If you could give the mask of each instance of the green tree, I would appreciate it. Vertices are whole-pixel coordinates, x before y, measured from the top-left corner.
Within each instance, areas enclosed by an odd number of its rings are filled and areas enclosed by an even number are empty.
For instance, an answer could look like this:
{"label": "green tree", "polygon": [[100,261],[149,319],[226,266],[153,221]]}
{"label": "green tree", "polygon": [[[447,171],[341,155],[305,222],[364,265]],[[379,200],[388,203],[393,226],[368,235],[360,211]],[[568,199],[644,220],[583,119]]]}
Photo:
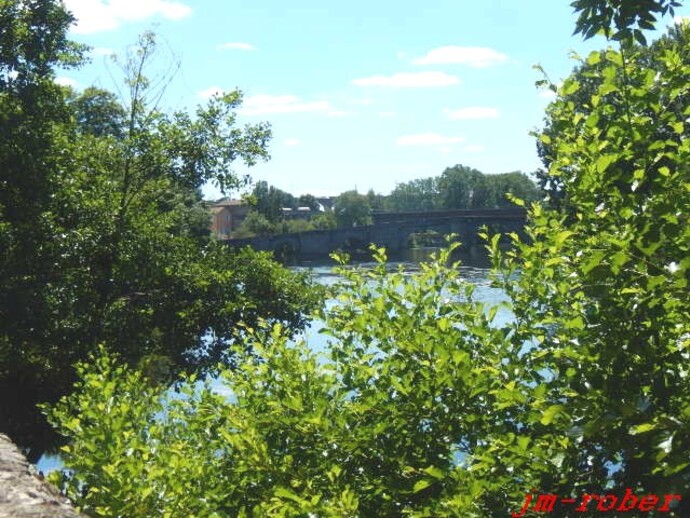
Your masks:
{"label": "green tree", "polygon": [[[605,69],[612,73],[605,49],[581,61],[572,75],[577,82],[577,87],[572,87],[568,92],[560,92],[563,98],[574,103],[574,108],[579,117],[589,117],[593,111],[592,103],[608,105],[606,112],[598,114],[602,127],[614,124],[621,118],[627,117],[626,104],[621,94],[621,87],[629,78],[625,77],[624,67],[616,69],[616,89],[610,89],[599,95]],[[662,75],[669,64],[661,58],[665,52],[679,53],[683,64],[690,64],[690,58],[683,52],[690,44],[687,31],[680,26],[671,26],[665,34],[648,47],[636,45],[633,51],[626,54],[626,59],[635,61],[629,66],[642,67],[650,73]],[[568,205],[567,194],[563,187],[563,181],[561,177],[549,173],[553,152],[552,139],[556,139],[559,131],[566,121],[547,117],[542,137],[537,142],[538,152],[545,167],[537,173],[541,190],[548,196],[551,203]],[[682,96],[678,97],[661,94],[659,98],[661,109],[673,111],[679,119],[683,119],[683,114],[690,100]],[[686,127],[683,132],[678,133],[672,128],[658,125],[656,140],[679,140],[690,135],[690,128]],[[659,108],[655,105],[643,106],[648,117],[656,117]]]}
{"label": "green tree", "polygon": [[360,194],[356,191],[352,190],[340,194],[336,199],[334,205],[334,214],[339,227],[346,227],[346,228],[371,224],[372,220],[371,215],[371,207],[366,196]]}
{"label": "green tree", "polygon": [[[199,189],[204,182],[214,181],[226,190],[246,184],[231,168],[236,159],[251,165],[267,156],[266,145],[271,133],[266,123],[235,129],[235,111],[242,101],[239,91],[216,97],[192,116],[184,111],[168,114],[146,103],[159,95],[144,74],[155,52],[155,37],[146,33],[125,59],[126,85],[130,93],[122,133],[98,130],[107,119],[69,117],[83,108],[65,103],[64,90],[53,83],[49,65],[45,67],[46,78],[32,76],[24,88],[33,96],[43,89],[40,110],[16,103],[14,97],[24,95],[16,82],[26,74],[10,68],[0,114],[9,131],[3,135],[0,159],[11,165],[2,171],[9,176],[0,189],[2,200],[3,282],[0,298],[0,390],[21,396],[0,400],[0,427],[21,445],[30,448],[32,460],[54,442],[50,430],[35,404],[53,401],[70,391],[75,378],[73,365],[101,342],[129,363],[155,370],[161,382],[182,371],[202,371],[228,359],[225,352],[238,320],[276,319],[296,329],[304,324],[304,311],[317,301],[305,276],[294,276],[260,254],[233,251],[208,240],[208,213],[202,210]],[[18,3],[27,12],[18,17],[49,40],[69,24],[37,26],[46,2]],[[110,96],[100,93],[87,105],[100,115],[112,112],[119,127],[121,113]],[[10,129],[10,122],[33,131]],[[15,151],[27,145],[20,157]]]}
{"label": "green tree", "polygon": [[297,204],[294,196],[273,186],[264,181],[260,181],[256,183],[251,195],[252,202],[257,212],[264,216],[269,221],[275,224],[283,219],[283,208],[296,208]]}
{"label": "green tree", "polygon": [[304,206],[308,207],[315,213],[320,211],[320,204],[314,196],[310,194],[304,194],[299,197],[296,204],[298,206]]}
{"label": "green tree", "polygon": [[314,228],[311,222],[307,220],[301,219],[295,219],[291,220],[287,220],[282,223],[282,231],[286,233],[298,232],[302,232],[314,230]]}
{"label": "green tree", "polygon": [[337,227],[337,221],[335,215],[331,211],[318,215],[312,219],[312,224],[316,230],[328,230],[333,229]]}
{"label": "green tree", "polygon": [[386,206],[386,197],[380,194],[375,193],[374,189],[369,189],[366,195],[367,199],[372,211],[381,211],[385,210]]}
{"label": "green tree", "polygon": [[[659,138],[659,125],[681,136],[688,116],[662,107],[690,94],[690,67],[682,61],[688,49],[670,49],[658,54],[663,67],[645,68],[634,57],[638,50],[626,35],[621,51],[607,50],[587,117],[566,97],[579,87],[577,73],[564,82],[547,116],[563,130],[550,136],[552,151],[549,174],[561,179],[570,197],[567,211],[531,203],[527,242],[513,236],[515,249],[499,253],[499,235],[489,238],[497,283],[505,288],[513,320],[505,325],[497,322],[498,306],[487,307],[474,300],[474,287],[462,282],[456,269],[447,267],[448,251],[410,275],[386,270],[382,251],[375,252],[379,265],[371,271],[343,269],[344,284],[334,291],[335,303],[323,309],[325,331],[332,339],[325,359],[299,343],[289,344],[280,326],[255,326],[245,331],[254,354],[238,350],[237,369],[221,373],[227,398],[188,379],[183,399],[148,389],[139,375],[104,355],[81,368],[82,386],[52,413],[62,432],[75,439],[66,452],[66,463],[76,474],[62,482],[91,514],[158,515],[179,510],[188,515],[275,516],[502,516],[520,508],[528,491],[562,496],[603,493],[678,494],[682,500],[667,516],[689,515],[690,381],[687,370],[690,347],[690,224],[690,138]],[[610,105],[594,100],[615,91],[626,108],[622,116],[610,119]],[[554,511],[564,517],[574,508],[561,506]]]}
{"label": "green tree", "polygon": [[248,342],[237,353],[237,369],[221,371],[223,397],[210,386],[200,389],[193,378],[183,384],[183,399],[147,388],[139,375],[104,357],[79,367],[83,380],[76,394],[63,402],[52,414],[63,432],[77,439],[65,451],[65,461],[76,476],[62,480],[68,491],[87,512],[97,515],[161,516],[171,511],[188,515],[265,516],[303,516],[306,512],[321,516],[487,516],[481,504],[481,487],[456,460],[484,441],[485,433],[498,422],[501,428],[514,428],[505,411],[492,415],[485,412],[495,400],[506,402],[520,395],[504,388],[494,371],[501,366],[498,352],[506,343],[503,330],[488,326],[493,319],[482,305],[472,301],[473,285],[461,281],[457,270],[446,268],[449,252],[410,277],[402,272],[389,273],[381,250],[375,252],[380,265],[373,271],[342,269],[344,280],[334,292],[339,302],[324,311],[325,330],[334,340],[326,358],[319,357],[303,343],[289,344],[285,331],[278,326],[247,329]]}
{"label": "green tree", "polygon": [[506,195],[510,194],[526,201],[535,201],[540,195],[534,183],[524,173],[516,172],[491,175],[485,175],[479,171],[460,165],[445,170],[441,176],[413,180],[409,182],[398,184],[388,197],[387,204],[390,209],[398,211],[424,211],[446,209],[495,208],[514,205]]}
{"label": "green tree", "polygon": [[276,225],[270,221],[261,213],[255,210],[250,210],[238,230],[236,235],[239,237],[246,237],[256,235],[266,235],[276,233]]}
{"label": "green tree", "polygon": [[428,211],[440,208],[439,179],[435,177],[430,177],[397,184],[388,197],[387,202],[389,208],[394,211]]}
{"label": "green tree", "polygon": [[481,185],[475,191],[473,200],[476,208],[483,207],[489,208],[496,207],[513,207],[516,205],[511,201],[511,197],[516,197],[526,202],[530,202],[538,200],[540,196],[539,190],[535,184],[528,176],[521,172],[517,171],[515,172],[505,173],[493,175],[486,175],[485,178],[488,192],[486,198],[482,200],[482,194]]}
{"label": "green tree", "polygon": [[480,171],[466,166],[458,165],[446,169],[438,180],[438,189],[440,194],[441,206],[446,209],[462,209],[475,208],[475,193],[480,189],[484,182],[484,176]]}
{"label": "green tree", "polygon": [[[70,119],[65,105],[62,88],[54,83],[54,66],[69,68],[80,62],[82,48],[66,39],[66,32],[73,19],[60,3],[47,0],[24,2],[1,0],[0,5],[0,145],[0,394],[0,430],[16,438],[21,431],[26,442],[41,441],[44,434],[51,434],[47,428],[34,425],[43,420],[34,405],[52,390],[44,375],[51,369],[51,363],[35,351],[36,344],[51,326],[53,312],[44,287],[59,276],[60,253],[55,249],[52,205],[60,174],[60,154],[56,148],[60,139],[59,128]],[[31,389],[15,384],[16,380],[29,380],[33,382]],[[44,376],[35,376],[36,371],[42,372]]]}
{"label": "green tree", "polygon": [[73,111],[79,131],[99,137],[108,135],[118,138],[123,138],[126,131],[126,120],[127,114],[115,95],[111,92],[100,88],[88,87],[83,91],[77,94],[72,92],[71,98],[68,102],[69,106]]}
{"label": "green tree", "polygon": [[579,70],[564,82],[554,103],[548,108],[549,128],[562,130],[545,132],[539,137],[551,147],[548,174],[560,180],[567,194],[567,208],[549,211],[534,205],[528,233],[532,244],[521,243],[508,261],[509,273],[520,269],[520,283],[505,282],[518,318],[515,334],[535,345],[514,364],[526,379],[534,379],[535,392],[527,399],[535,414],[520,417],[526,434],[552,435],[551,457],[558,459],[557,469],[545,474],[538,487],[579,492],[610,485],[642,493],[671,492],[684,496],[678,516],[687,514],[689,468],[685,454],[690,440],[688,381],[685,370],[690,339],[690,310],[687,293],[690,276],[690,228],[686,222],[690,209],[690,141],[684,136],[687,114],[670,108],[690,94],[690,67],[686,59],[689,26],[683,25],[682,45],[659,48],[649,66],[641,56],[647,52],[626,39],[619,50],[592,53],[586,61],[602,65],[589,70],[586,79],[595,85],[585,104],[573,103],[570,97],[582,87]]}

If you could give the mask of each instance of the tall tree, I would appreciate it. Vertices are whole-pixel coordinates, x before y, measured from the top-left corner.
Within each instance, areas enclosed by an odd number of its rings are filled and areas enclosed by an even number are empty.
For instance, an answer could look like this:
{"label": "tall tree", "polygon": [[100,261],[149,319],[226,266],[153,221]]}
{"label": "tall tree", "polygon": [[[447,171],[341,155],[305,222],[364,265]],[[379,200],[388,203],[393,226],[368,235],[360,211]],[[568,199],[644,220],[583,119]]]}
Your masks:
{"label": "tall tree", "polygon": [[[530,503],[526,516],[543,511],[560,517],[583,513],[564,499],[584,495],[581,507],[643,513],[655,506],[658,515],[690,516],[690,375],[690,307],[687,300],[690,275],[690,138],[658,138],[660,125],[682,136],[688,114],[662,108],[668,101],[685,99],[690,90],[690,67],[682,61],[690,48],[661,51],[659,71],[639,65],[628,37],[620,51],[608,50],[586,117],[566,95],[578,88],[576,74],[565,81],[547,115],[563,130],[551,135],[553,154],[548,173],[561,178],[569,196],[568,211],[531,204],[527,243],[514,236],[515,249],[500,254],[498,235],[490,240],[498,282],[504,287],[514,319],[501,325],[495,318],[500,308],[477,303],[472,285],[462,283],[457,268],[446,268],[449,252],[409,275],[388,271],[382,263],[372,270],[345,269],[336,302],[322,311],[331,341],[327,360],[300,344],[289,344],[278,327],[249,332],[259,356],[243,354],[240,369],[222,376],[233,399],[189,381],[185,398],[170,399],[147,390],[139,375],[102,358],[83,368],[82,389],[53,413],[65,433],[75,438],[67,457],[77,476],[66,481],[70,492],[91,508],[114,514],[182,512],[191,515],[265,515],[499,517]],[[607,118],[614,107],[596,100],[615,91],[626,108],[619,117]],[[670,495],[664,506],[656,495]],[[661,2],[630,2],[654,6]]]}
{"label": "tall tree", "polygon": [[376,193],[373,189],[369,189],[366,195],[367,199],[372,211],[381,211],[385,210],[386,206],[386,197],[380,194]]}
{"label": "tall tree", "polygon": [[445,169],[438,181],[438,187],[441,199],[442,207],[448,209],[466,209],[475,207],[476,193],[482,186],[484,179],[484,175],[478,170],[466,166],[458,165]]}
{"label": "tall tree", "polygon": [[115,95],[111,92],[100,88],[88,87],[83,91],[79,93],[72,93],[68,103],[76,120],[78,131],[96,136],[104,136],[109,135],[120,139],[125,136],[127,114]]}
{"label": "tall tree", "polygon": [[270,222],[274,224],[283,219],[283,208],[296,208],[297,204],[293,195],[274,186],[270,185],[265,181],[258,181],[252,192],[251,201],[257,212],[264,216]]}
{"label": "tall tree", "polygon": [[684,453],[690,445],[688,418],[690,387],[685,369],[690,338],[688,288],[690,281],[690,189],[690,141],[687,137],[687,100],[690,93],[690,27],[687,23],[673,29],[674,36],[645,49],[625,36],[619,50],[596,51],[588,56],[586,70],[578,69],[557,89],[559,96],[547,111],[549,124],[540,138],[549,148],[548,175],[560,181],[568,202],[557,210],[532,209],[531,245],[520,244],[512,265],[521,270],[519,287],[509,288],[524,326],[517,332],[530,334],[539,346],[524,357],[528,369],[546,383],[541,410],[546,416],[533,429],[546,425],[548,434],[569,438],[548,453],[564,460],[558,473],[581,473],[566,479],[553,472],[543,481],[558,491],[613,485],[647,493],[671,491],[683,496],[679,517],[687,514],[689,467]]}
{"label": "tall tree", "polygon": [[346,228],[371,224],[372,220],[371,215],[371,208],[367,197],[358,193],[356,190],[342,192],[336,199],[334,205],[334,212],[338,226]]}
{"label": "tall tree", "polygon": [[475,207],[508,207],[515,206],[510,197],[514,196],[526,202],[536,201],[540,196],[539,190],[535,184],[528,176],[521,172],[518,171],[514,172],[485,176],[486,187],[483,187],[488,190],[486,201],[482,201],[482,187],[480,183],[474,194],[473,201]]}
{"label": "tall tree", "polygon": [[[66,105],[63,90],[51,81],[50,65],[45,67],[46,78],[34,75],[17,84],[27,74],[8,67],[0,114],[8,130],[1,138],[0,159],[9,165],[2,172],[9,175],[1,185],[3,258],[0,303],[0,392],[19,396],[0,399],[0,429],[31,450],[33,459],[54,441],[36,403],[55,401],[70,390],[76,376],[72,365],[101,342],[132,365],[146,366],[161,382],[182,371],[202,371],[228,359],[226,350],[240,320],[256,323],[260,318],[285,322],[294,329],[304,325],[304,311],[316,301],[304,277],[293,275],[261,255],[246,251],[239,254],[208,240],[208,214],[201,210],[199,189],[204,182],[213,180],[225,190],[246,184],[231,168],[236,159],[251,165],[266,157],[270,129],[266,123],[235,129],[235,111],[242,101],[238,91],[213,99],[193,115],[183,112],[167,114],[150,102],[160,96],[145,75],[156,48],[154,34],[145,33],[123,61],[130,98],[122,108],[104,91],[87,91]],[[21,33],[45,32],[44,39],[66,30],[68,23],[37,25],[41,8],[52,4],[55,12],[65,14],[57,2],[24,2],[7,7],[32,28]],[[24,105],[11,102],[14,96],[28,98]]]}
{"label": "tall tree", "polygon": [[[73,20],[61,3],[50,0],[34,0],[30,1],[0,0],[0,137],[0,394],[0,430],[11,433],[14,438],[22,430],[27,441],[41,441],[48,428],[33,426],[42,420],[34,405],[49,389],[45,374],[52,368],[51,362],[35,352],[36,342],[43,340],[52,320],[51,303],[45,291],[45,285],[59,273],[60,256],[53,245],[53,213],[51,209],[60,174],[60,154],[56,149],[60,141],[60,126],[69,120],[62,89],[54,83],[54,66],[69,67],[79,63],[82,49],[66,38],[66,32]],[[18,380],[29,380],[34,383],[31,390],[18,384]],[[33,378],[36,371],[42,371],[43,375]]]}
{"label": "tall tree", "polygon": [[439,182],[437,177],[430,177],[397,184],[390,194],[387,200],[389,208],[394,211],[427,211],[441,208],[439,190]]}

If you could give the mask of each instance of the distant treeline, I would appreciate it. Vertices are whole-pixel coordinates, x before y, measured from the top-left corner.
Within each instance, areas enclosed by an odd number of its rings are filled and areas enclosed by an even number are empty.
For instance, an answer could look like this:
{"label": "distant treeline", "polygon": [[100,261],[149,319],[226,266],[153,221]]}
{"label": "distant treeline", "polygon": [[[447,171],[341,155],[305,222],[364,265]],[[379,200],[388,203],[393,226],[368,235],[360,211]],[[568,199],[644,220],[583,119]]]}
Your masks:
{"label": "distant treeline", "polygon": [[[262,181],[257,183],[248,199],[253,207],[235,237],[244,237],[256,235],[358,226],[371,224],[373,211],[395,212],[400,211],[429,211],[433,210],[514,207],[511,197],[515,197],[528,202],[540,198],[539,189],[527,175],[521,172],[512,172],[501,174],[485,174],[475,169],[460,164],[446,169],[440,176],[417,179],[398,184],[389,195],[376,194],[372,189],[363,195],[354,190],[343,192],[334,200],[332,209],[321,205],[315,196],[308,194],[296,197]],[[300,206],[310,207],[312,216],[307,220],[284,220],[283,208],[296,208]]]}
{"label": "distant treeline", "polygon": [[389,196],[385,197],[383,209],[394,211],[419,211],[453,209],[486,208],[496,208],[514,206],[508,194],[527,201],[536,200],[539,196],[539,190],[533,181],[525,174],[521,172],[488,175],[467,166],[456,165],[446,169],[441,176],[418,179],[398,184]]}

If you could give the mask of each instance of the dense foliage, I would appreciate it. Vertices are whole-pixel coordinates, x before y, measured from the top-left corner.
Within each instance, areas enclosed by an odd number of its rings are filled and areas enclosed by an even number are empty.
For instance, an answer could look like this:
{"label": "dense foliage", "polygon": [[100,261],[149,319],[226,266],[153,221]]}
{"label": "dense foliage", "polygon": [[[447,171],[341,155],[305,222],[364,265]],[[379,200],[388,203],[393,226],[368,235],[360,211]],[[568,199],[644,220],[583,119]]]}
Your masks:
{"label": "dense foliage", "polygon": [[298,329],[315,300],[304,277],[289,273],[260,254],[228,250],[209,241],[209,215],[202,205],[199,188],[209,180],[228,190],[246,184],[231,168],[238,159],[249,165],[266,158],[270,128],[265,123],[236,129],[234,112],[242,101],[239,91],[214,99],[191,115],[185,112],[165,113],[156,104],[162,93],[154,87],[162,76],[147,77],[156,54],[155,36],[146,33],[122,61],[129,100],[123,106],[112,93],[92,87],[78,94],[54,84],[54,66],[77,62],[79,49],[64,38],[71,19],[58,1],[37,0],[28,2],[0,1],[2,28],[0,43],[0,390],[0,430],[30,450],[32,460],[53,443],[54,436],[35,404],[56,401],[70,390],[76,378],[73,363],[84,359],[101,342],[131,365],[146,365],[163,380],[179,372],[206,369],[225,357],[227,342],[235,336],[235,323],[265,317]]}
{"label": "dense foliage", "polygon": [[[460,164],[445,169],[441,176],[417,179],[397,184],[389,195],[376,194],[372,189],[364,195],[354,190],[343,192],[334,201],[333,209],[322,212],[315,197],[307,194],[298,198],[264,182],[257,182],[248,199],[252,207],[246,219],[232,237],[242,237],[335,228],[346,228],[372,224],[374,212],[419,211],[513,207],[512,196],[527,202],[538,200],[541,195],[534,182],[526,175],[520,172],[486,175],[475,169]],[[304,205],[313,209],[309,220],[297,221],[285,220],[282,208],[294,209]]]}
{"label": "dense foliage", "polygon": [[53,412],[63,432],[79,439],[64,451],[65,462],[77,475],[61,480],[68,493],[93,515],[113,515],[278,516],[397,516],[407,513],[438,517],[466,507],[471,514],[478,505],[482,485],[475,483],[463,459],[482,442],[488,430],[500,423],[507,429],[515,427],[504,419],[507,409],[497,414],[486,413],[493,403],[513,396],[497,375],[506,347],[505,330],[489,327],[497,313],[472,300],[474,285],[460,281],[458,271],[446,267],[447,253],[414,277],[387,271],[382,251],[376,252],[380,264],[374,271],[340,270],[346,281],[336,289],[338,303],[322,315],[333,344],[325,358],[319,357],[302,342],[290,344],[280,326],[246,330],[253,353],[241,355],[237,370],[221,370],[222,385],[200,387],[193,379],[184,384],[183,397],[147,389],[137,373],[117,365],[111,358],[99,358],[93,366],[81,366],[82,381],[77,393]]}
{"label": "dense foliage", "polygon": [[[625,90],[620,88],[632,79],[627,72],[629,67],[645,69],[647,83],[637,83],[637,88],[666,88],[660,81],[662,74],[667,74],[669,66],[690,65],[690,56],[686,50],[690,45],[688,31],[680,25],[670,26],[667,33],[647,47],[637,44],[628,51],[620,55],[620,59],[627,62],[626,66],[611,68],[609,50],[603,50],[579,61],[569,88],[560,92],[564,102],[573,102],[572,111],[579,118],[587,118],[596,113],[598,127],[606,127],[629,116],[630,106],[622,95]],[[562,118],[547,118],[545,127],[537,144],[540,157],[545,167],[536,173],[540,187],[548,196],[549,204],[566,206],[568,202],[563,175],[550,174],[549,169],[554,159],[555,150],[552,142],[570,122]],[[637,107],[645,112],[647,117],[654,118],[661,112],[672,111],[680,122],[684,119],[684,113],[690,101],[685,95],[671,95],[660,93],[655,103]],[[681,131],[663,124],[658,124],[654,138],[658,141],[673,140],[679,142],[690,135],[690,126],[686,125]],[[605,70],[609,77],[605,80],[614,84],[616,88],[607,87],[601,89]],[[665,55],[669,52],[679,57],[680,63],[666,60]],[[599,105],[605,106],[605,110],[599,109]],[[544,80],[544,85],[548,87],[548,81]],[[641,148],[638,153],[645,152]]]}
{"label": "dense foliage", "polygon": [[[687,24],[673,29],[673,44],[661,43],[652,48],[652,60],[646,50],[627,43],[618,51],[593,52],[586,61],[591,65],[586,74],[576,73],[561,85],[560,98],[547,109],[551,129],[540,136],[551,148],[549,174],[564,185],[568,206],[561,212],[533,209],[531,231],[534,245],[520,245],[509,263],[511,268],[522,270],[520,284],[505,283],[521,319],[519,333],[540,344],[521,359],[535,381],[547,387],[540,399],[549,411],[548,425],[563,461],[559,468],[570,476],[554,474],[553,487],[587,489],[611,484],[649,492],[679,492],[689,499],[690,469],[686,454],[690,437],[690,387],[686,372],[690,342],[690,308],[687,285],[690,280],[690,143],[686,134],[689,114],[690,65],[687,61],[690,29]],[[585,84],[590,91],[582,104],[570,100]]]}
{"label": "dense foliage", "polygon": [[475,169],[460,164],[446,169],[441,176],[418,179],[398,184],[386,200],[387,207],[394,211],[417,211],[488,208],[497,208],[513,206],[508,196],[515,196],[528,202],[537,200],[540,195],[534,183],[525,174],[518,172],[486,175]]}
{"label": "dense foliage", "polygon": [[[652,67],[622,30],[637,23],[619,0],[574,3],[612,8],[611,17],[581,21],[580,28],[608,26],[612,17],[624,42],[619,49],[592,53],[587,59],[593,66],[582,81],[577,72],[564,82],[547,111],[548,129],[538,137],[549,146],[548,175],[561,183],[567,194],[567,208],[530,204],[529,242],[513,236],[514,250],[499,252],[499,236],[488,237],[497,281],[509,298],[503,306],[488,307],[474,300],[474,287],[460,279],[446,252],[414,274],[387,271],[382,250],[375,251],[380,265],[369,271],[342,269],[343,283],[334,288],[335,302],[321,314],[332,343],[322,357],[299,342],[292,345],[279,325],[248,326],[245,336],[254,353],[237,349],[237,369],[221,371],[220,385],[203,386],[191,378],[181,383],[182,396],[148,388],[139,374],[105,353],[81,369],[80,388],[53,411],[52,418],[73,443],[65,450],[66,465],[75,473],[58,481],[92,515],[162,516],[169,515],[239,516],[504,516],[521,508],[527,492],[578,498],[584,493],[680,495],[668,516],[687,516],[690,511],[690,378],[687,365],[690,358],[690,142],[685,133],[689,119],[690,69],[687,43],[655,48]],[[631,1],[635,13],[653,12],[670,3]],[[557,503],[553,516],[583,515]],[[678,27],[678,42],[688,42],[689,25]],[[578,104],[570,97],[582,89],[583,97]],[[500,318],[500,311],[511,311],[512,319]]]}
{"label": "dense foliage", "polygon": [[[59,259],[59,251],[50,243],[54,233],[53,215],[50,208],[60,174],[60,155],[55,144],[61,139],[57,127],[69,120],[69,113],[62,101],[62,89],[53,82],[53,68],[74,66],[80,62],[82,50],[67,40],[65,34],[73,19],[55,2],[1,0],[0,5],[0,155],[0,395],[0,430],[11,433],[16,439],[19,429],[29,441],[40,441],[47,427],[36,426],[42,419],[35,409],[35,402],[42,400],[48,388],[44,375],[50,370],[52,362],[36,351],[36,343],[53,327],[49,324],[52,308],[44,289],[56,276],[54,265]],[[15,387],[11,379],[31,380],[30,387]]]}
{"label": "dense foliage", "polygon": [[372,223],[372,208],[370,204],[369,199],[366,195],[359,194],[356,190],[352,190],[341,193],[336,199],[334,203],[334,212],[338,227],[351,228],[349,227],[368,225]]}
{"label": "dense foliage", "polygon": [[274,224],[283,220],[283,208],[297,208],[297,200],[293,195],[263,181],[259,181],[255,185],[248,199],[253,208],[253,211],[264,217],[269,223]]}
{"label": "dense foliage", "polygon": [[636,40],[644,45],[646,41],[643,30],[654,29],[658,17],[669,13],[673,16],[675,8],[680,6],[681,2],[677,0],[574,0],[570,4],[579,15],[576,24],[575,33],[580,33],[586,38],[590,38],[597,34],[603,34],[608,38],[615,40],[626,41]]}
{"label": "dense foliage", "polygon": [[299,218],[297,219],[284,219],[274,222],[269,221],[268,219],[258,212],[250,209],[242,223],[237,230],[233,232],[233,238],[239,238],[286,233],[333,229],[337,227],[337,219],[332,211],[310,213],[306,219]]}

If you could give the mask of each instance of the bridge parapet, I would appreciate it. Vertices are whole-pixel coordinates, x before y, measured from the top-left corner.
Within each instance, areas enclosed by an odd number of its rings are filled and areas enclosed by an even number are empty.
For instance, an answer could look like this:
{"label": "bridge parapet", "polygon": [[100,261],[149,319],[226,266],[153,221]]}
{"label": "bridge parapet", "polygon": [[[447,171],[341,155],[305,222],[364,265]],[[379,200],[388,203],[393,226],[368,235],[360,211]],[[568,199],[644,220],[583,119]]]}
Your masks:
{"label": "bridge parapet", "polygon": [[462,209],[431,211],[384,212],[375,212],[372,216],[374,225],[393,223],[402,223],[419,221],[430,222],[451,219],[455,220],[462,219],[474,220],[477,219],[492,219],[509,220],[516,219],[524,221],[526,217],[526,210],[518,207],[512,208],[501,209]]}
{"label": "bridge parapet", "polygon": [[441,234],[458,234],[461,242],[468,247],[483,243],[476,234],[482,226],[487,226],[491,232],[507,233],[512,231],[522,235],[527,213],[522,209],[484,209],[479,210],[391,213],[379,213],[374,215],[374,225],[344,229],[320,230],[262,236],[241,239],[229,240],[228,245],[235,247],[250,246],[256,250],[272,251],[281,259],[292,257],[312,259],[325,258],[336,249],[351,253],[365,251],[370,243],[385,247],[393,257],[408,247],[410,234],[426,230],[432,230]]}

